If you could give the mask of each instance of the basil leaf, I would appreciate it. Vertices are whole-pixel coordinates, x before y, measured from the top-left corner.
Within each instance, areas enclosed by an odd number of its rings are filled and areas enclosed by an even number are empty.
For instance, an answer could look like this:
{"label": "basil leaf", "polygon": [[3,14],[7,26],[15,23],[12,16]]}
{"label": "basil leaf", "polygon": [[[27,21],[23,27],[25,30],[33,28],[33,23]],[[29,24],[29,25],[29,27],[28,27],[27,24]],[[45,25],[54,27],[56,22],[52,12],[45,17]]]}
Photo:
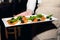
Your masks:
{"label": "basil leaf", "polygon": [[41,14],[37,14],[37,18],[40,18],[44,15]]}

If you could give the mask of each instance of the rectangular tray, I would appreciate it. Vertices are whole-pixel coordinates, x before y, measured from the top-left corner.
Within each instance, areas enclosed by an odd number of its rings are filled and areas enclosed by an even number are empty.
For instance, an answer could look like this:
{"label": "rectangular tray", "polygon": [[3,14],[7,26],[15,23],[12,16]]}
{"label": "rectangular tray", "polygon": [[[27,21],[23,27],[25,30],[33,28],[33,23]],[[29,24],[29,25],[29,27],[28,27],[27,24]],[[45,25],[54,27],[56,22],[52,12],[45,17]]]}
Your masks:
{"label": "rectangular tray", "polygon": [[[19,25],[26,25],[24,24],[20,24],[20,22],[16,23],[18,24],[13,25],[9,25],[7,22],[7,20],[11,19],[12,17],[8,18],[2,18],[2,20],[6,28],[7,27]],[[38,23],[43,22],[52,21],[59,20],[57,18],[53,17],[52,16],[52,20],[47,19],[44,21],[32,22],[25,23],[27,24]],[[48,16],[44,14],[42,14],[45,16]],[[32,15],[30,16],[34,16],[36,15]],[[27,17],[29,17],[28,15]]]}

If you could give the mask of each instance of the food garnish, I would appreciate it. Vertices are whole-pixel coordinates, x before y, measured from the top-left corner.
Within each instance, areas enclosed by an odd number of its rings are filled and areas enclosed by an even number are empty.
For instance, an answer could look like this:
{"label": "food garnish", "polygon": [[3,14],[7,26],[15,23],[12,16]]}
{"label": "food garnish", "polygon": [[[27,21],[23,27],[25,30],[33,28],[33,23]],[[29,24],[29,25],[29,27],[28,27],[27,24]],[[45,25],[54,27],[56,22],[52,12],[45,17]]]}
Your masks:
{"label": "food garnish", "polygon": [[28,23],[28,21],[33,22],[44,21],[47,19],[48,19],[52,20],[51,16],[52,18],[52,15],[49,15],[45,17],[45,16],[41,14],[36,14],[38,15],[28,16],[30,17],[23,16],[19,16],[16,18],[12,18],[9,20],[7,20],[8,24],[12,25],[16,25],[15,24],[19,22],[17,21],[21,21],[21,23]]}
{"label": "food garnish", "polygon": [[15,19],[19,20],[22,20],[22,16],[19,16]]}
{"label": "food garnish", "polygon": [[48,19],[52,17],[52,15],[48,15],[46,18]]}
{"label": "food garnish", "polygon": [[43,15],[41,18],[41,21],[44,21],[46,19]]}
{"label": "food garnish", "polygon": [[38,17],[34,16],[31,16],[30,15],[29,20],[33,20],[32,21],[36,18]]}
{"label": "food garnish", "polygon": [[25,23],[29,22],[28,21],[27,17],[23,16],[21,22]]}
{"label": "food garnish", "polygon": [[40,18],[45,15],[39,14],[38,13],[36,17],[39,18]]}
{"label": "food garnish", "polygon": [[18,23],[18,20],[17,20],[13,18],[9,20],[7,20],[8,24],[12,25],[16,25],[14,24]]}
{"label": "food garnish", "polygon": [[36,17],[33,21],[33,22],[37,22],[38,20]]}
{"label": "food garnish", "polygon": [[38,19],[38,21],[41,21],[41,19]]}

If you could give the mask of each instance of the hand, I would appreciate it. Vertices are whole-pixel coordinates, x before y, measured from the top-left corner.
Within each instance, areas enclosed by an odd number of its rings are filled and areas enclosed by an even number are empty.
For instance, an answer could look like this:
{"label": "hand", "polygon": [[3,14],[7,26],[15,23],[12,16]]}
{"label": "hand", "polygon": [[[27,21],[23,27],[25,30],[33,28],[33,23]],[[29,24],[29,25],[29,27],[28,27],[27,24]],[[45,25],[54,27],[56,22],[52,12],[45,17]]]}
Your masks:
{"label": "hand", "polygon": [[20,16],[27,16],[32,15],[33,12],[30,10],[28,10],[19,14],[15,15],[15,17]]}

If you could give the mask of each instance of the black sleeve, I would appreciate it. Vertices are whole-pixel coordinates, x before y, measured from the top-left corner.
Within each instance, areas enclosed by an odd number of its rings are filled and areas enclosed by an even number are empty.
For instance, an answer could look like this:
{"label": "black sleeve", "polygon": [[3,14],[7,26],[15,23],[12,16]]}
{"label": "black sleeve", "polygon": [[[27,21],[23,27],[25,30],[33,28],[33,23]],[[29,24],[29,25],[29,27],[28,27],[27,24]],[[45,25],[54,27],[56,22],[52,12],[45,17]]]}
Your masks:
{"label": "black sleeve", "polygon": [[36,4],[33,15],[34,15],[36,10],[38,6],[37,7],[38,3],[38,0],[36,0]]}
{"label": "black sleeve", "polygon": [[1,39],[4,40],[5,40],[5,28],[3,23],[1,19],[0,20],[0,26],[1,30],[0,28],[1,32]]}

